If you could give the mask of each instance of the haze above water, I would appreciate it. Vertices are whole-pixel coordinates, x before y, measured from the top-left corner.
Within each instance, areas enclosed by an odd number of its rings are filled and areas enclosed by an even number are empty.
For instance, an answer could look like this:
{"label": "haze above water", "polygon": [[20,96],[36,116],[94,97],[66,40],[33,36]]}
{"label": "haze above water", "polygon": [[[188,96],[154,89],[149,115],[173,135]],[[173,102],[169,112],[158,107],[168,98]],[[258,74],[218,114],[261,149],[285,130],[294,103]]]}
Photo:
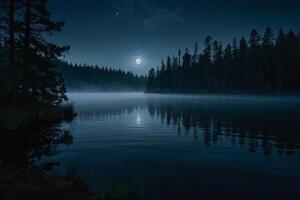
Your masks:
{"label": "haze above water", "polygon": [[60,161],[61,165],[53,172],[66,172],[70,169],[75,169],[89,184],[94,189],[119,185],[142,188],[144,199],[213,199],[226,197],[233,199],[296,199],[300,184],[300,97],[250,96],[240,96],[202,95],[198,96],[162,95],[135,93],[70,93],[70,99],[74,104],[78,115],[72,124],[64,125],[71,127],[74,143],[68,146],[61,146],[60,153],[44,160]]}

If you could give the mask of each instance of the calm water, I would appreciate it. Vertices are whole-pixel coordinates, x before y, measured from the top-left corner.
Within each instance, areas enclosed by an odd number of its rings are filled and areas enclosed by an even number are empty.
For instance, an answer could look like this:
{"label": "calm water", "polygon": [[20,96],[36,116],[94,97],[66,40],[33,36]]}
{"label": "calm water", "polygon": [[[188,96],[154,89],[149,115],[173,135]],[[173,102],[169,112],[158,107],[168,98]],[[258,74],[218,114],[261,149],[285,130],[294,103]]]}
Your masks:
{"label": "calm water", "polygon": [[44,160],[60,161],[61,165],[53,172],[65,172],[74,168],[88,183],[93,189],[106,188],[118,185],[125,185],[142,188],[145,199],[212,199],[229,197],[233,199],[300,199],[300,97],[212,96],[149,95],[136,93],[104,94],[82,93],[71,93],[70,97],[75,106],[78,116],[70,126],[75,140],[72,145],[60,147],[60,153]]}

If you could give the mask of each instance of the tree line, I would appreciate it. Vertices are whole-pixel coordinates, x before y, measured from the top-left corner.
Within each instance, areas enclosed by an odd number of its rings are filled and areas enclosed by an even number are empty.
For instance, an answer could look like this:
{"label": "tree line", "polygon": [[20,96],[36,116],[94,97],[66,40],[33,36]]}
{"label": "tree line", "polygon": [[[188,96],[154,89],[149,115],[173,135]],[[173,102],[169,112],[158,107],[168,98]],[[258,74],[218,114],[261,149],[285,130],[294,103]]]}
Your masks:
{"label": "tree line", "polygon": [[49,42],[48,37],[56,32],[60,32],[64,25],[64,22],[56,22],[51,19],[51,14],[48,10],[47,5],[47,0],[0,0],[0,65],[1,75],[0,79],[1,101],[8,100],[7,102],[16,104],[40,103],[56,105],[67,99],[65,94],[66,90],[64,84],[63,78],[54,69],[55,67],[54,62],[70,47],[66,46],[59,46],[53,43]]}
{"label": "tree line", "polygon": [[300,34],[290,30],[286,33],[281,28],[276,35],[269,26],[265,31],[262,38],[256,29],[252,29],[248,42],[244,36],[239,41],[234,38],[232,42],[227,44],[224,49],[221,42],[214,40],[210,35],[205,38],[203,51],[199,53],[199,45],[195,43],[192,54],[187,47],[183,52],[179,49],[177,54],[167,58],[167,61],[162,60],[161,66],[156,69],[152,68],[148,73],[147,92],[177,93],[294,93],[300,91]]}
{"label": "tree line", "polygon": [[66,84],[66,87],[70,90],[79,90],[102,91],[140,91],[145,90],[147,79],[144,75],[139,76],[130,72],[126,72],[122,70],[118,69],[119,70],[106,67],[93,66],[84,64],[73,64],[66,62],[59,62],[57,65],[57,71],[62,74]]}

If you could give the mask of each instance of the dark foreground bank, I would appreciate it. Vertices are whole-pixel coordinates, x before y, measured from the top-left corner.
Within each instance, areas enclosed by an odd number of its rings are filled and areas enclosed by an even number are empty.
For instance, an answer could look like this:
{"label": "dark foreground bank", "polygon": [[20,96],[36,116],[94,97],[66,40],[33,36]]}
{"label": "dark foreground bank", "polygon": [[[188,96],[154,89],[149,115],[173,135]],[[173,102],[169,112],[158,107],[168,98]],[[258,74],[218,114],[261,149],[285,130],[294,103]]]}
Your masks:
{"label": "dark foreground bank", "polygon": [[90,200],[103,199],[137,199],[138,195],[137,190],[128,189],[124,186],[103,191],[92,192],[86,184],[84,180],[72,170],[65,174],[60,174],[48,175],[50,171],[59,165],[59,162],[40,162],[42,158],[56,154],[58,151],[58,145],[68,145],[72,144],[73,140],[70,130],[65,128],[62,124],[71,122],[76,115],[72,105],[56,106],[46,106],[24,107],[10,106],[1,108],[0,117],[0,131],[1,135],[0,146],[0,199],[5,200],[50,200],[54,199],[59,200]]}

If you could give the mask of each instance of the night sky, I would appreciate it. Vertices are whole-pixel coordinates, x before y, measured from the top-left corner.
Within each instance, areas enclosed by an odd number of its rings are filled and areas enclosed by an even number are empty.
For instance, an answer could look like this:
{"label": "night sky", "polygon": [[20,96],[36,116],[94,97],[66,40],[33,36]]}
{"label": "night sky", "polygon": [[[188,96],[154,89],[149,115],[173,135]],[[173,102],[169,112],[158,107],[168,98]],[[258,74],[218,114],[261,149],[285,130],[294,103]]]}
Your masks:
{"label": "night sky", "polygon": [[[266,26],[270,26],[275,30],[281,27],[286,30],[291,28],[297,31],[300,27],[300,0],[186,0],[49,0],[50,9],[55,19],[64,20],[66,25],[62,32],[54,35],[52,39],[58,43],[70,45],[72,50],[64,58],[71,62],[93,64],[129,70],[144,75],[151,67],[155,67],[160,64],[162,58],[175,53],[178,48],[192,47],[195,41],[199,42],[201,48],[205,36],[210,35],[215,39],[222,41],[223,43],[230,42],[234,36],[238,38],[249,35],[250,29],[255,28],[262,32]],[[142,60],[142,64],[138,65],[134,62],[139,56]]]}

